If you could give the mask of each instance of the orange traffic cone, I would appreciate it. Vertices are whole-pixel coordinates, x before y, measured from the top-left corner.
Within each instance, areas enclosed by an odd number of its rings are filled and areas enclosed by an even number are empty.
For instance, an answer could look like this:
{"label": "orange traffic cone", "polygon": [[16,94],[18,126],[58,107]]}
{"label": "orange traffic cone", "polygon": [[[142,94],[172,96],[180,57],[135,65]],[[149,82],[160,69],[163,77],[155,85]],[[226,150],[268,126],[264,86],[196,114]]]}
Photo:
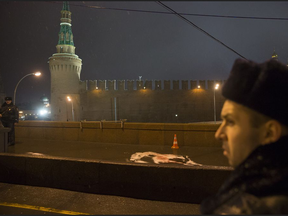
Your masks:
{"label": "orange traffic cone", "polygon": [[170,148],[175,149],[179,149],[178,143],[177,140],[176,134],[174,134],[174,137],[173,146]]}

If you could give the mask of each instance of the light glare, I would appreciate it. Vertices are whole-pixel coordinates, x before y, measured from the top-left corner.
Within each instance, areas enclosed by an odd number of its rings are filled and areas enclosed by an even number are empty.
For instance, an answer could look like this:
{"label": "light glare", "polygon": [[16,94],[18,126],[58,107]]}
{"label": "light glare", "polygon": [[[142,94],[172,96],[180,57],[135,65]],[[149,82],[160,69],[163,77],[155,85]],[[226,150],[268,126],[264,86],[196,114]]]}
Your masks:
{"label": "light glare", "polygon": [[39,111],[39,114],[42,116],[47,114],[48,112],[49,111],[43,109]]}
{"label": "light glare", "polygon": [[41,72],[37,72],[33,74],[36,76],[40,76],[41,74]]}

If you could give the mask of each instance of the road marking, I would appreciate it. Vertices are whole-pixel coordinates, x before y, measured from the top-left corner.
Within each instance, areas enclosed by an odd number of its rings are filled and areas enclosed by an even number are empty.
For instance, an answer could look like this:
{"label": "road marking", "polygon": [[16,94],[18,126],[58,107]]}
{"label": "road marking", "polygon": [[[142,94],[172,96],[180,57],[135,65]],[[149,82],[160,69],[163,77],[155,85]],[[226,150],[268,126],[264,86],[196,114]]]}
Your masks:
{"label": "road marking", "polygon": [[6,206],[20,208],[35,210],[42,211],[57,213],[61,214],[70,215],[90,215],[86,213],[85,213],[69,211],[56,209],[52,208],[48,208],[39,206],[35,206],[23,204],[13,203],[1,202],[3,203],[0,203],[1,206]]}

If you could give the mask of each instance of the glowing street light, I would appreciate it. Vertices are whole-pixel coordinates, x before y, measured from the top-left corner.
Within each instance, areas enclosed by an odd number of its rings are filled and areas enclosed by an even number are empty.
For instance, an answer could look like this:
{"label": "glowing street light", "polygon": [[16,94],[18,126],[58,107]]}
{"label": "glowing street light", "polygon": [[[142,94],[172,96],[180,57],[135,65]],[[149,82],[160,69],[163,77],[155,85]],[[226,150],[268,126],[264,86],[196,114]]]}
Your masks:
{"label": "glowing street light", "polygon": [[219,87],[219,84],[216,84],[213,90],[214,90],[214,122],[216,125],[216,108],[215,95],[215,89],[216,91]]}
{"label": "glowing street light", "polygon": [[70,97],[71,96],[67,96],[68,101],[71,102],[72,106],[72,119],[74,122],[74,114],[73,101]]}
{"label": "glowing street light", "polygon": [[36,76],[40,76],[41,74],[41,72],[34,72],[36,73],[31,73],[26,75],[20,79],[20,80],[17,84],[14,91],[14,98],[13,96],[14,101],[14,105],[16,105],[16,94],[17,88],[20,82],[26,77],[32,75]]}

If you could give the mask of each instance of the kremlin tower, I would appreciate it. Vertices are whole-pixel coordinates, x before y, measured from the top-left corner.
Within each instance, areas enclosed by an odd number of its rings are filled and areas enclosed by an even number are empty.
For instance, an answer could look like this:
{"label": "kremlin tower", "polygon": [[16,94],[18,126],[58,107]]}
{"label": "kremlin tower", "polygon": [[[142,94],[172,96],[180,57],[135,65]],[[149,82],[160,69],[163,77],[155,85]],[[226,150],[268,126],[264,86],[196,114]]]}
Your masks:
{"label": "kremlin tower", "polygon": [[[72,120],[79,121],[80,119],[79,107],[80,103],[79,86],[81,69],[82,65],[82,61],[75,53],[75,48],[73,40],[72,28],[71,19],[71,13],[69,8],[69,4],[66,0],[63,4],[63,7],[61,11],[60,27],[58,43],[56,47],[56,53],[50,57],[48,62],[51,75],[51,121],[70,121]],[[70,97],[70,101],[67,100],[68,95]]]}

